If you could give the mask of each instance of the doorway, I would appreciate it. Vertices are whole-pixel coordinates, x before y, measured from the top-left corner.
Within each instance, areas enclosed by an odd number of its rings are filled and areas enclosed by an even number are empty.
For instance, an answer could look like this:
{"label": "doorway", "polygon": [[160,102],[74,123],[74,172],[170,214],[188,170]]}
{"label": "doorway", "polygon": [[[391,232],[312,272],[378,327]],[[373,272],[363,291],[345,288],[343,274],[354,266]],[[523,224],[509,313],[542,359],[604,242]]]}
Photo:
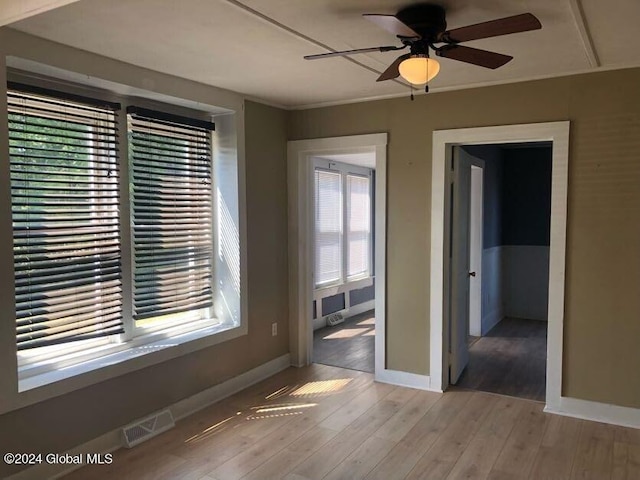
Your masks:
{"label": "doorway", "polygon": [[312,178],[314,159],[320,157],[331,158],[347,155],[373,155],[375,159],[375,177],[373,183],[375,203],[375,214],[373,218],[373,264],[375,268],[375,277],[373,282],[375,315],[374,324],[374,370],[376,379],[390,383],[399,382],[397,373],[386,369],[385,335],[386,259],[386,165],[387,133],[372,134],[292,141],[288,142],[288,191],[289,213],[289,299],[289,328],[291,363],[295,366],[309,365],[313,360],[313,343],[314,337],[312,325],[315,282],[314,277],[314,215],[312,197],[314,189]]}
{"label": "doorway", "polygon": [[552,144],[548,142],[453,146],[450,169],[452,179],[450,247],[450,319],[449,324],[451,361],[449,383],[460,387],[543,401],[545,396],[546,351],[549,267],[549,246],[551,191],[551,164]]}
{"label": "doorway", "polygon": [[514,125],[437,131],[433,132],[432,169],[431,179],[432,191],[431,203],[430,310],[430,387],[435,390],[445,390],[449,387],[450,339],[448,323],[451,314],[447,291],[450,280],[448,241],[446,234],[450,219],[447,200],[451,194],[447,184],[446,165],[450,164],[453,146],[533,142],[547,141],[552,143],[551,219],[550,224],[548,326],[546,388],[546,410],[559,410],[561,404],[562,368],[562,342],[564,311],[564,283],[566,238],[569,121],[534,124]]}
{"label": "doorway", "polygon": [[311,321],[313,330],[312,361],[316,363],[374,373],[375,331],[375,265],[373,260],[375,203],[374,187],[375,179],[375,154],[371,152],[358,154],[326,154],[313,157],[311,202],[313,214],[313,317]]}

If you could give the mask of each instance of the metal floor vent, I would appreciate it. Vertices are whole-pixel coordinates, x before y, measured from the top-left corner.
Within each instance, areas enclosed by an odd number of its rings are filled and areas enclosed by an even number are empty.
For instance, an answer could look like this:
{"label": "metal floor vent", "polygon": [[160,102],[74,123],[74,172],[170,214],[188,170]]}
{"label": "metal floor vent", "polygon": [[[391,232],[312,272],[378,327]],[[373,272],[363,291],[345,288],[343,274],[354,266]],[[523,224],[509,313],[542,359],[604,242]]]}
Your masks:
{"label": "metal floor vent", "polygon": [[170,410],[163,410],[163,411],[140,420],[127,426],[122,429],[125,446],[130,448],[159,434],[174,427],[175,423]]}
{"label": "metal floor vent", "polygon": [[339,313],[335,313],[328,315],[325,317],[328,325],[330,326],[334,326],[336,325],[344,322],[344,317],[342,313],[338,312]]}

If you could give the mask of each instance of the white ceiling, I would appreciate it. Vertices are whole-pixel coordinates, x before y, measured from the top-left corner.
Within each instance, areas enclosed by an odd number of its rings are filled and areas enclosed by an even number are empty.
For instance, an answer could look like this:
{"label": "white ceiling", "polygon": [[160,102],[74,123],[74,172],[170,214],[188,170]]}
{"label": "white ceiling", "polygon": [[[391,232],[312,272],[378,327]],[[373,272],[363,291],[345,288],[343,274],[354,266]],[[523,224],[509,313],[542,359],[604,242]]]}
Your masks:
{"label": "white ceiling", "polygon": [[[394,36],[362,18],[361,13],[392,13],[412,2],[392,0],[83,0],[11,24],[11,28],[140,66],[235,91],[265,102],[289,108],[407,95],[410,88],[398,81],[376,82],[377,77],[397,56],[398,52],[362,54],[353,57],[305,61],[303,55],[327,52],[327,47],[337,50],[394,44]],[[531,11],[544,25],[541,30],[469,42],[464,44],[515,56],[514,60],[496,71],[441,58],[441,72],[431,84],[431,92],[562,75],[601,69],[625,68],[640,65],[640,30],[636,27],[640,14],[640,0],[609,0],[605,3],[600,0],[450,0],[440,2],[446,8],[448,29]]]}

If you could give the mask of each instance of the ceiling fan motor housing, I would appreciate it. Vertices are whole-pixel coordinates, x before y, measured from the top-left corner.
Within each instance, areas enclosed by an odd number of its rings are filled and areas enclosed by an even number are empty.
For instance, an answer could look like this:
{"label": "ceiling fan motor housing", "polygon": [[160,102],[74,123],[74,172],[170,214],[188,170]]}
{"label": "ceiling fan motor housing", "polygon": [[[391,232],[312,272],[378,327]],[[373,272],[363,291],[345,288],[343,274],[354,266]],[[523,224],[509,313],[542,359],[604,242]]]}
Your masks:
{"label": "ceiling fan motor housing", "polygon": [[428,44],[438,42],[445,31],[447,26],[445,18],[445,11],[443,7],[433,4],[415,4],[402,9],[395,16],[402,22],[408,26],[421,36],[423,41]]}

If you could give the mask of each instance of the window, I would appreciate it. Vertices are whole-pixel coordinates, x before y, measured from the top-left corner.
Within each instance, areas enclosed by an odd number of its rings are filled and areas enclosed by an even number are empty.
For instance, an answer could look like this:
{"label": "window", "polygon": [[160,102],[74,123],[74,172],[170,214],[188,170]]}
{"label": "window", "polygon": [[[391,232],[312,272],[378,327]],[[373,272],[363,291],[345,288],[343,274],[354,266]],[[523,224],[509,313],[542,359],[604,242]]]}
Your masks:
{"label": "window", "polygon": [[347,225],[348,251],[348,276],[352,277],[364,275],[369,273],[370,244],[371,230],[371,211],[370,178],[366,176],[347,174],[346,178],[347,184],[348,214],[346,225]]}
{"label": "window", "polygon": [[342,245],[343,219],[342,196],[342,175],[338,172],[333,172],[316,169],[315,174],[315,225],[316,279],[318,285],[340,281],[342,277],[342,260],[343,250]]}
{"label": "window", "polygon": [[[75,366],[95,360],[93,369],[240,326],[239,317],[213,307],[228,281],[223,275],[214,281],[217,266],[228,268],[230,254],[239,261],[239,240],[225,244],[227,256],[215,256],[216,234],[228,238],[228,228],[216,213],[225,197],[215,185],[212,143],[212,122],[129,106],[125,122],[119,122],[119,104],[12,83],[8,87],[8,107],[15,290],[16,339],[20,380],[26,379],[24,390],[84,371]],[[63,366],[76,373],[57,372],[53,380],[34,381],[35,377]],[[232,200],[234,179],[226,175],[225,192]],[[128,138],[128,152],[119,148],[118,138]],[[219,337],[225,339],[247,332],[245,326],[236,333]],[[237,301],[227,293],[225,308]],[[227,225],[235,213],[225,210]],[[239,265],[236,296],[240,298]],[[122,182],[122,171],[128,174],[129,183]],[[99,360],[111,354],[109,362]]]}
{"label": "window", "polygon": [[188,124],[178,119],[154,118],[154,112],[129,109],[130,154],[132,174],[132,207],[134,282],[133,316],[137,326],[149,325],[159,321],[206,318],[211,316],[212,298],[212,259],[213,253],[212,230],[212,171],[210,129]]}
{"label": "window", "polygon": [[121,282],[121,256],[118,212],[119,202],[115,117],[113,106],[97,106],[18,91],[10,91],[8,95],[9,145],[10,157],[17,333],[17,349],[21,350],[123,333]]}
{"label": "window", "polygon": [[372,209],[371,188],[371,170],[341,164],[331,163],[331,169],[316,166],[314,171],[315,229],[315,287],[320,287],[338,284],[370,275],[371,253],[371,213]]}

